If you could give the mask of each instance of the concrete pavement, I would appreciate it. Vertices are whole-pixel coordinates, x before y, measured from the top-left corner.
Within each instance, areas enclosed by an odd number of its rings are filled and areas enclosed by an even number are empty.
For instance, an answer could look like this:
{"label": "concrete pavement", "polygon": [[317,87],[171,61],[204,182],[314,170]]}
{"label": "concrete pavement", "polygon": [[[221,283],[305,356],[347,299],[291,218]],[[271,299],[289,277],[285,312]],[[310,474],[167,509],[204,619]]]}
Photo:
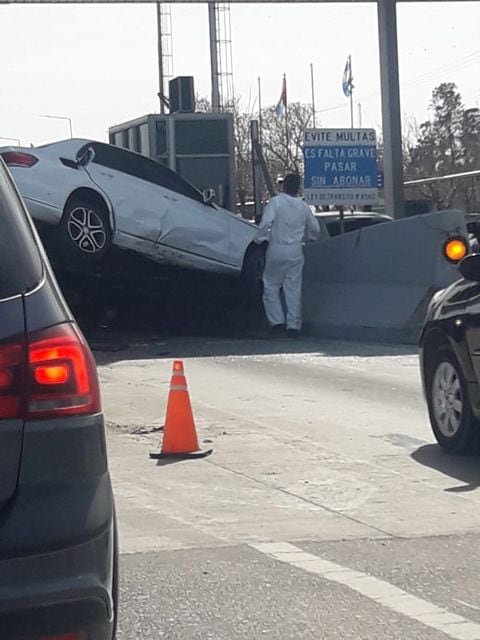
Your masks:
{"label": "concrete pavement", "polygon": [[[447,457],[434,445],[421,393],[416,354],[397,347],[314,342],[190,340],[148,343],[117,354],[98,354],[109,430],[109,446],[120,524],[125,601],[121,638],[263,638],[371,638],[373,634],[388,638],[480,638],[476,571],[470,560],[480,526],[479,494],[480,470],[476,459]],[[159,447],[160,434],[151,430],[163,424],[172,357],[184,356],[201,445],[215,450],[207,459],[160,465],[148,459],[148,452]],[[389,608],[347,585],[304,570],[260,551],[265,543],[292,543],[299,553],[308,553],[396,588],[395,595],[407,595],[413,610]],[[416,598],[434,608],[430,625],[417,617]]]}

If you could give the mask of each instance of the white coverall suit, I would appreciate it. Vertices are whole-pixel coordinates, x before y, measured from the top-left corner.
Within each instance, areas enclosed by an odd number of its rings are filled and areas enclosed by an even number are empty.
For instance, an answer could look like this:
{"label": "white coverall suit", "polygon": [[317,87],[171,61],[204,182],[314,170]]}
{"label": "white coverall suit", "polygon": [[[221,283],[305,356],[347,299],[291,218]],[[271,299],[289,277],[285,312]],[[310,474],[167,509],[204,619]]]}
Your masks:
{"label": "white coverall suit", "polygon": [[[303,243],[308,240],[317,240],[320,234],[319,223],[306,203],[299,197],[281,193],[273,198],[264,211],[255,242],[260,243],[269,241],[266,253],[266,260],[263,278],[264,289],[263,300],[266,316],[271,326],[286,324],[287,329],[300,330],[302,325],[301,310],[301,298],[304,260]],[[281,294],[283,288],[286,308],[286,316],[282,305]]]}

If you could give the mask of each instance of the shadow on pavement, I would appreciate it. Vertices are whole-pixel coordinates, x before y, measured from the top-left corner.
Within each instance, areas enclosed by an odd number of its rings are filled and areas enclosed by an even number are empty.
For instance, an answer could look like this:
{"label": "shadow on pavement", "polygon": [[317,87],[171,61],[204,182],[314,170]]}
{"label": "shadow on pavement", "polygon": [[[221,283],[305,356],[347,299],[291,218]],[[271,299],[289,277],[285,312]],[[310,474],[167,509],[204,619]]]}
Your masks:
{"label": "shadow on pavement", "polygon": [[270,338],[265,336],[252,338],[247,335],[242,338],[237,336],[227,335],[217,337],[205,336],[169,336],[148,334],[138,335],[111,332],[107,330],[90,338],[90,344],[95,354],[98,365],[105,365],[120,361],[137,360],[247,356],[270,356],[307,355],[320,358],[350,357],[367,358],[389,356],[412,355],[416,353],[399,345],[382,345],[326,341],[305,337],[295,341],[286,339]]}
{"label": "shadow on pavement", "polygon": [[463,483],[462,485],[454,486],[444,490],[453,493],[460,493],[473,491],[480,487],[480,457],[471,455],[457,455],[449,454],[444,451],[437,445],[430,444],[421,447],[411,454],[413,459],[420,464],[438,471],[446,476],[450,477]]}

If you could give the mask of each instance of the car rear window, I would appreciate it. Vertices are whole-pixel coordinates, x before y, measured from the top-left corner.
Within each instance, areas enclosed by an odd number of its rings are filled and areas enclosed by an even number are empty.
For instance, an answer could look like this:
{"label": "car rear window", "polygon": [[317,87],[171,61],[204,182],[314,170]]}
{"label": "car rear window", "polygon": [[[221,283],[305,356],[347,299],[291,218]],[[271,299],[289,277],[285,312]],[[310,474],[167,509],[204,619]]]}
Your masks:
{"label": "car rear window", "polygon": [[29,222],[24,212],[19,198],[7,173],[2,161],[0,159],[0,299],[8,298],[27,291],[33,288],[40,282],[42,275],[42,263],[39,251]]}

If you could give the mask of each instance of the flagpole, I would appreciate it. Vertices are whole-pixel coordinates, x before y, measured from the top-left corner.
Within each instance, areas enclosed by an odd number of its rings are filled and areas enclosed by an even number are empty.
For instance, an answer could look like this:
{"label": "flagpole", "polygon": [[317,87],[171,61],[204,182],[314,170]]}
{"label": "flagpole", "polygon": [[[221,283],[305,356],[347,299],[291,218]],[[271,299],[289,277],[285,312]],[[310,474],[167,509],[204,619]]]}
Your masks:
{"label": "flagpole", "polygon": [[[288,122],[288,104],[287,93],[285,90],[285,127],[286,143],[287,151],[286,155],[287,165],[287,169],[290,170],[291,169],[290,164],[290,142]],[[284,79],[284,84],[286,89],[286,73],[283,77]]]}
{"label": "flagpole", "polygon": [[352,130],[354,127],[354,115],[353,94],[353,76],[351,59],[351,55],[349,56],[350,66],[350,88],[351,86],[350,93],[350,107],[351,125]]}
{"label": "flagpole", "polygon": [[347,56],[350,61],[350,125],[353,130],[354,123],[353,120],[353,81],[352,60],[352,56]]}
{"label": "flagpole", "polygon": [[315,100],[314,79],[314,74],[313,63],[310,64],[311,76],[311,81],[312,103],[312,108],[313,124],[313,128],[316,128],[316,119],[315,104]]}
{"label": "flagpole", "polygon": [[262,78],[258,77],[258,111],[259,133],[259,141],[261,145],[262,143],[262,105],[261,84],[261,79]]}

